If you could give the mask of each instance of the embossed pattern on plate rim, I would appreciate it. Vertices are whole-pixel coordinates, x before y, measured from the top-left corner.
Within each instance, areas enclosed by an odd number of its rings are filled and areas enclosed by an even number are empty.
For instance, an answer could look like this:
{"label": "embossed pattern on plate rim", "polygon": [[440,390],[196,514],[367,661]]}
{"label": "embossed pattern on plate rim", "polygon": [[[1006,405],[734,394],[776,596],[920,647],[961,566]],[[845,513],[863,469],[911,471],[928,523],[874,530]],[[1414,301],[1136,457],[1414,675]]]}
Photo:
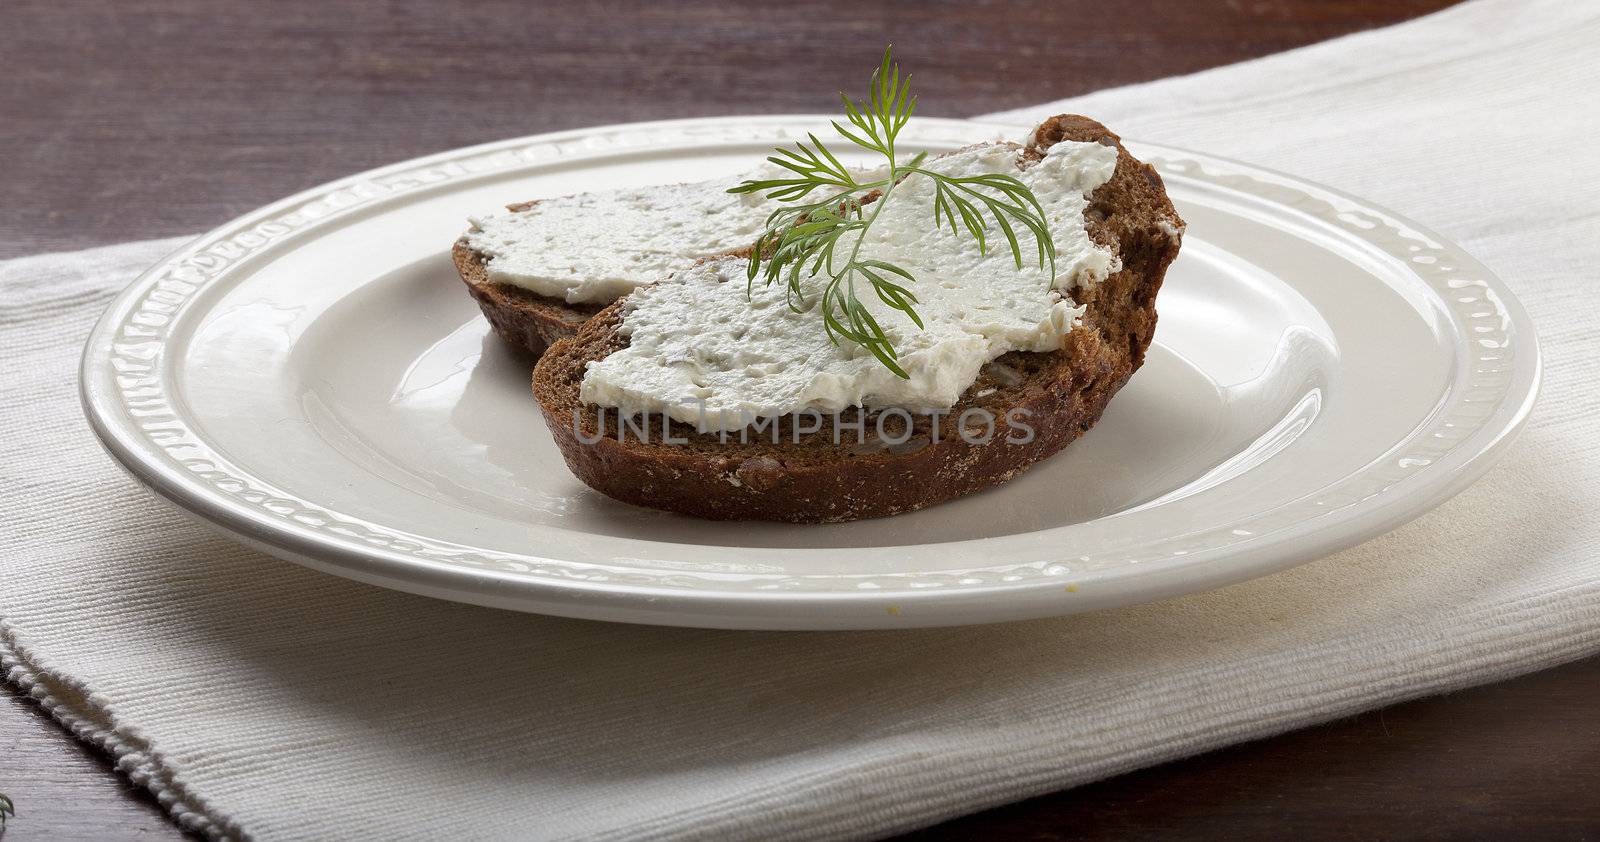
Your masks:
{"label": "embossed pattern on plate rim", "polygon": [[[1131,147],[1166,176],[1247,193],[1338,228],[1408,265],[1440,300],[1476,356],[1442,406],[1407,438],[1394,456],[1337,482],[1323,492],[1237,522],[1139,547],[1139,551],[981,565],[959,570],[815,575],[761,574],[737,575],[585,563],[490,551],[444,542],[340,514],[267,484],[218,456],[167,401],[163,346],[195,293],[266,250],[342,214],[447,184],[539,165],[639,150],[782,141],[826,123],[826,117],[715,118],[620,125],[521,138],[455,150],[359,174],[290,197],[215,229],[152,268],[121,294],[96,326],[85,349],[81,382],[86,412],[103,443],[134,475],[184,508],[233,531],[258,547],[361,580],[485,604],[594,617],[604,611],[560,609],[561,591],[653,601],[664,596],[772,600],[859,599],[885,604],[946,593],[1049,588],[1097,580],[1144,577],[1233,555],[1257,557],[1248,564],[1186,577],[1188,585],[1139,587],[1130,580],[1055,611],[1033,608],[986,613],[1014,617],[1062,613],[1201,589],[1266,573],[1392,528],[1458,491],[1487,466],[1487,456],[1519,428],[1531,408],[1539,379],[1538,347],[1526,315],[1500,282],[1470,256],[1414,223],[1328,188],[1215,156],[1129,141]],[[957,144],[1026,128],[927,118],[912,125],[917,142]],[[1386,499],[1385,516],[1349,541],[1308,540],[1358,507],[1378,508]],[[1272,544],[1308,538],[1300,551],[1265,557]]]}

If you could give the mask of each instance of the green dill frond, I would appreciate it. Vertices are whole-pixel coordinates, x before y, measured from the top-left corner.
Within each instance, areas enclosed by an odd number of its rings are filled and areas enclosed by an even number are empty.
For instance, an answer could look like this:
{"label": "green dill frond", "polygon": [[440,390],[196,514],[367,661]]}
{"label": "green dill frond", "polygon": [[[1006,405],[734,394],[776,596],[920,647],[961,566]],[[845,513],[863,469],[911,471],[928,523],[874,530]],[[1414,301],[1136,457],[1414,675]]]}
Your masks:
{"label": "green dill frond", "polygon": [[[888,308],[905,314],[920,330],[924,325],[912,287],[916,279],[905,269],[861,253],[869,229],[904,177],[916,173],[934,181],[933,227],[949,227],[954,236],[971,235],[984,255],[989,252],[991,222],[1008,244],[1019,271],[1023,266],[1023,249],[1016,232],[1019,225],[1034,235],[1038,264],[1054,275],[1056,251],[1042,206],[1029,188],[1013,176],[1001,174],[953,177],[925,168],[926,151],[901,164],[895,143],[915,111],[917,101],[892,58],[892,46],[887,48],[871,79],[867,99],[857,101],[841,93],[846,122],[831,122],[838,135],[856,146],[882,156],[887,166],[885,178],[861,182],[814,133],[791,149],[779,148],[767,160],[787,172],[779,178],[745,180],[728,193],[761,193],[786,205],[772,212],[753,247],[747,266],[747,294],[752,294],[757,277],[767,285],[785,284],[788,305],[800,312],[807,305],[804,283],[810,277],[826,277],[820,300],[825,331],[832,342],[846,341],[862,346],[899,377],[908,377],[887,334],[857,291],[857,281],[871,288],[871,295]],[[807,201],[820,191],[826,198]]]}

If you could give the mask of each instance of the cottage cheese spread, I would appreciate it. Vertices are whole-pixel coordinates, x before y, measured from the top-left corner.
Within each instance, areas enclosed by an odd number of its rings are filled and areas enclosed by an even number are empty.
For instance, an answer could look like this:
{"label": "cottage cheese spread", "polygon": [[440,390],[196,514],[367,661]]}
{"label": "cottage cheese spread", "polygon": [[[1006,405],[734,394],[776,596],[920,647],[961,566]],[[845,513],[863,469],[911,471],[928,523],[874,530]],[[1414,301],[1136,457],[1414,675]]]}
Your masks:
{"label": "cottage cheese spread", "polygon": [[491,281],[514,285],[571,303],[590,302],[608,303],[639,286],[652,283],[704,257],[747,247],[755,240],[773,206],[754,194],[731,195],[725,192],[737,179],[722,180],[588,193],[542,200],[527,210],[474,218],[466,239],[469,247],[487,257],[486,272]]}
{"label": "cottage cheese spread", "polygon": [[1060,142],[1043,159],[1019,171],[1020,149],[1005,145],[978,146],[929,161],[928,167],[953,176],[1012,172],[1030,187],[1046,212],[1057,251],[1056,277],[1036,265],[1033,238],[1024,226],[1015,226],[1025,259],[1019,271],[1001,234],[994,229],[987,256],[969,235],[955,236],[932,225],[933,180],[915,173],[899,185],[869,231],[862,254],[906,268],[917,280],[906,285],[917,297],[923,328],[880,302],[863,280],[856,290],[891,339],[909,379],[897,377],[866,350],[848,341],[835,345],[825,335],[818,301],[825,278],[805,279],[809,308],[797,313],[786,304],[784,286],[756,284],[748,298],[744,259],[726,258],[707,261],[633,294],[625,301],[620,331],[630,337],[630,346],[588,366],[579,394],[584,401],[632,413],[663,413],[706,432],[738,429],[755,420],[812,409],[830,413],[855,405],[931,410],[951,407],[987,362],[1009,351],[1054,351],[1083,311],[1062,293],[1097,281],[1120,268],[1115,254],[1093,243],[1086,232],[1087,196],[1112,177],[1117,151],[1094,143]]}

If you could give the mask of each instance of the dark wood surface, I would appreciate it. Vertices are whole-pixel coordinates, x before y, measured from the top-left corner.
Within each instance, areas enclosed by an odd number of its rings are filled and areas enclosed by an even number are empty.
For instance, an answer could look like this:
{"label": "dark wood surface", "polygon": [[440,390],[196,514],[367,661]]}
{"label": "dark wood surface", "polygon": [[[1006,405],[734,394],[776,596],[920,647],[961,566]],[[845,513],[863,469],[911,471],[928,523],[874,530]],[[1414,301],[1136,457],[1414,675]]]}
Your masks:
{"label": "dark wood surface", "polygon": [[[199,231],[283,195],[357,170],[463,144],[599,123],[720,114],[828,111],[840,86],[854,89],[887,40],[916,77],[925,115],[961,116],[1194,70],[1270,53],[1432,11],[1448,0],[1130,0],[997,4],[800,0],[743,8],[712,3],[606,2],[533,5],[515,2],[213,3],[196,0],[3,0],[0,4],[0,257]],[[1600,658],[1498,685],[1425,700],[1135,773],[950,822],[913,836],[918,839],[1013,838],[1041,840],[1140,836],[1362,838],[1467,837],[1592,838],[1600,834]],[[52,724],[34,705],[7,689],[0,693],[0,788],[18,804],[4,840],[180,837],[151,800]]]}

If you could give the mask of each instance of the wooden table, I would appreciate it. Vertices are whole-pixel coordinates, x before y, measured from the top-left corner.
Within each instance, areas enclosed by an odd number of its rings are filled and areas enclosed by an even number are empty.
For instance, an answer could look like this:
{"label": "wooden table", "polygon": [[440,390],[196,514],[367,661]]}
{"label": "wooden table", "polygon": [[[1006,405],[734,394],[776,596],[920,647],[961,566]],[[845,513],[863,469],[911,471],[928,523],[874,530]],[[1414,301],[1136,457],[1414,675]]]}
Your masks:
{"label": "wooden table", "polygon": [[[456,6],[423,0],[335,4],[315,0],[262,4],[164,0],[7,0],[0,10],[0,257],[199,231],[270,200],[349,172],[459,145],[590,124],[716,114],[832,111],[837,88],[856,90],[887,39],[916,77],[924,115],[963,116],[1224,64],[1423,14],[1448,0],[1150,0],[1038,2],[1023,10],[988,4],[795,0],[760,11],[724,9],[712,2],[592,2],[531,7],[507,0]],[[1600,721],[1591,713],[1600,688],[1600,658],[1511,682],[1413,703],[1171,764],[957,820],[913,836],[920,838],[1114,838],[1159,831],[1188,838],[1247,836],[1342,838],[1524,835],[1577,838],[1600,831]],[[4,839],[180,837],[149,798],[8,689],[0,697],[0,786],[19,806]]]}

